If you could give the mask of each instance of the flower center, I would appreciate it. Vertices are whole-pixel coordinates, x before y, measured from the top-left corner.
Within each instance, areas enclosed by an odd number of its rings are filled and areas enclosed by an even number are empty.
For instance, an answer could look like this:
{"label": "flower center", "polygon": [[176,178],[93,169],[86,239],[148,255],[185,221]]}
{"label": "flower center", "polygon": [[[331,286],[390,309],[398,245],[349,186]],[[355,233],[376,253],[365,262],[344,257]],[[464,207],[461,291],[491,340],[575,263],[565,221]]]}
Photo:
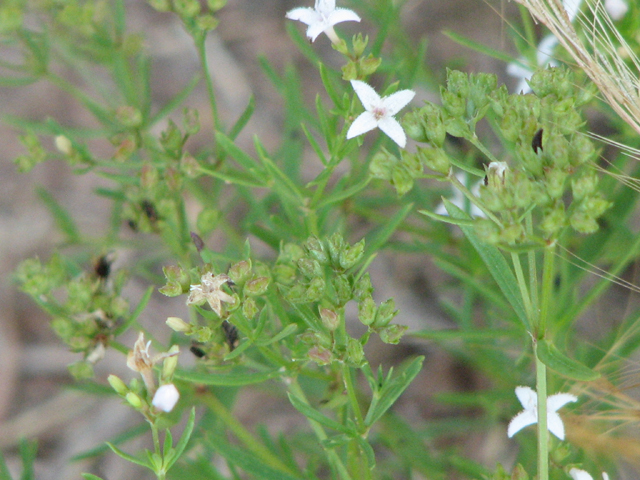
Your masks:
{"label": "flower center", "polygon": [[387,115],[386,109],[382,107],[377,107],[372,110],[373,117],[377,120],[379,120]]}

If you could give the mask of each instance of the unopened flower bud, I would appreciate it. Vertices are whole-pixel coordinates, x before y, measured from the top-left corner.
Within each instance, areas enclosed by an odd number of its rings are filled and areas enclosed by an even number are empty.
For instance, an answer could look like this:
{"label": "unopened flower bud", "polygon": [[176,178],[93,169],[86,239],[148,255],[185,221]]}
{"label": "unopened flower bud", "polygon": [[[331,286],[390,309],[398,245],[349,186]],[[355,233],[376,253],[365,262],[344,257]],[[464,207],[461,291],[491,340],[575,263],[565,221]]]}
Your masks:
{"label": "unopened flower bud", "polygon": [[228,274],[231,279],[236,285],[240,285],[244,283],[249,277],[251,273],[251,267],[252,269],[251,261],[243,260],[232,265],[229,269]]}
{"label": "unopened flower bud", "polygon": [[142,123],[143,119],[142,114],[136,107],[130,106],[122,106],[117,109],[116,113],[116,117],[119,122],[124,126],[130,128],[134,128],[139,127]]}
{"label": "unopened flower bud", "polygon": [[323,243],[316,237],[312,236],[305,242],[305,247],[311,257],[316,260],[322,264],[326,264],[328,260],[328,255],[326,251]]}
{"label": "unopened flower bud", "polygon": [[142,403],[143,403],[140,397],[136,394],[132,392],[128,392],[125,397],[125,399],[132,407],[136,409],[140,409],[142,407]]}
{"label": "unopened flower bud", "polygon": [[330,331],[335,331],[339,327],[340,323],[340,319],[337,313],[330,309],[322,308],[320,311],[320,315],[323,325]]}
{"label": "unopened flower bud", "polygon": [[359,278],[354,287],[354,295],[357,300],[361,302],[366,298],[371,296],[373,289],[369,273],[365,273]]}
{"label": "unopened flower bud", "polygon": [[324,279],[320,277],[315,277],[310,283],[305,293],[305,301],[312,302],[319,301],[322,297],[324,293],[325,289],[325,283]]}
{"label": "unopened flower bud", "polygon": [[384,328],[378,332],[381,340],[385,343],[390,344],[398,344],[405,332],[408,328],[407,326],[394,324],[395,325],[390,325]]}
{"label": "unopened flower bud", "polygon": [[352,290],[350,282],[347,276],[343,274],[333,277],[332,282],[338,304],[343,305],[352,299]]}
{"label": "unopened flower bud", "polygon": [[62,153],[66,155],[71,155],[73,152],[73,148],[72,143],[69,138],[63,135],[59,135],[55,137],[55,145],[58,150]]}
{"label": "unopened flower bud", "polygon": [[379,328],[386,327],[390,322],[397,314],[398,312],[395,308],[395,303],[393,299],[389,299],[386,301],[381,303],[376,313],[375,319],[372,325],[375,328]]}
{"label": "unopened flower bud", "polygon": [[251,280],[246,283],[244,287],[244,294],[251,296],[259,296],[264,294],[267,290],[271,280],[267,277],[259,277]]}
{"label": "unopened flower bud", "polygon": [[315,362],[320,366],[329,364],[332,362],[333,356],[331,350],[321,346],[316,345],[308,351],[308,357]]}
{"label": "unopened flower bud", "polygon": [[327,244],[331,259],[336,265],[339,265],[340,254],[346,245],[342,236],[340,233],[336,232],[329,237]]}
{"label": "unopened flower bud", "polygon": [[301,258],[297,263],[301,273],[309,279],[322,276],[323,274],[323,270],[319,262],[315,260],[308,258]]}
{"label": "unopened flower bud", "polygon": [[356,338],[349,337],[347,347],[347,354],[349,362],[357,366],[361,366],[363,362],[364,358],[364,350],[362,344]]}
{"label": "unopened flower bud", "polygon": [[247,297],[244,301],[242,305],[242,312],[245,317],[250,320],[253,319],[258,312],[258,307],[255,300],[251,297]]}
{"label": "unopened flower bud", "polygon": [[448,175],[451,167],[451,164],[448,156],[442,148],[424,148],[418,147],[417,152],[418,158],[420,158],[427,168],[443,175]]}
{"label": "unopened flower bud", "polygon": [[373,299],[370,295],[363,300],[359,303],[358,308],[358,318],[362,324],[366,326],[370,326],[374,322],[377,308]]}
{"label": "unopened flower bud", "polygon": [[152,405],[158,409],[165,412],[170,412],[175,406],[179,399],[180,395],[175,385],[171,384],[160,385],[154,396],[152,401]]}
{"label": "unopened flower bud", "polygon": [[126,385],[118,376],[111,374],[107,379],[112,388],[121,396],[125,396],[129,393],[129,389]]}
{"label": "unopened flower bud", "polygon": [[364,238],[358,242],[351,247],[347,247],[340,253],[339,262],[341,267],[346,270],[352,267],[361,259],[364,252],[365,242]]}
{"label": "unopened flower bud", "polygon": [[161,375],[161,382],[168,382],[172,380],[173,376],[178,364],[179,349],[179,345],[174,345],[166,352],[166,358],[164,358]]}

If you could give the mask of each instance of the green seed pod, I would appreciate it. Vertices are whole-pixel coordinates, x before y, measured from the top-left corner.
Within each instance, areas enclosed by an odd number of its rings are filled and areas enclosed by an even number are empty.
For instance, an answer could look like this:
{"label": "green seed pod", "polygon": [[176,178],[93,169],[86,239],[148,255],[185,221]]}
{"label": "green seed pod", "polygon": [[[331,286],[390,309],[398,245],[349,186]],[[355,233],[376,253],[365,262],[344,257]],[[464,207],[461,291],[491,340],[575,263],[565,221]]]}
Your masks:
{"label": "green seed pod", "polygon": [[317,260],[310,259],[305,257],[298,260],[297,264],[300,271],[306,278],[311,279],[311,278],[323,276],[323,268]]}
{"label": "green seed pod", "polygon": [[392,172],[391,183],[394,187],[398,196],[400,197],[407,193],[413,188],[414,182],[413,178],[406,168],[402,165],[398,165]]}
{"label": "green seed pod", "polygon": [[336,312],[332,310],[325,308],[321,308],[319,312],[320,314],[321,320],[324,327],[333,332],[339,327],[340,323],[340,318]]}
{"label": "green seed pod", "polygon": [[237,285],[241,285],[250,277],[252,265],[250,260],[244,260],[234,264],[229,268],[228,275],[233,282]]}
{"label": "green seed pod", "polygon": [[365,246],[365,242],[364,238],[357,243],[350,247],[346,247],[340,252],[339,263],[342,268],[346,270],[352,267],[359,262],[363,255]]}
{"label": "green seed pod", "polygon": [[343,250],[347,247],[341,234],[337,232],[332,234],[327,241],[327,245],[331,260],[335,265],[339,265],[340,260],[340,256]]}
{"label": "green seed pod", "polygon": [[117,119],[124,127],[131,128],[137,128],[142,125],[143,119],[141,111],[135,107],[131,106],[122,106],[117,109],[115,114]]}
{"label": "green seed pod", "polygon": [[255,299],[249,297],[244,300],[242,307],[242,312],[245,317],[250,320],[254,318],[258,312],[258,307]]}
{"label": "green seed pod", "polygon": [[328,262],[329,258],[324,245],[317,237],[313,236],[308,238],[305,244],[305,247],[310,256],[322,264],[326,264]]}
{"label": "green seed pod", "polygon": [[332,280],[332,284],[336,295],[337,305],[345,305],[348,301],[352,299],[352,290],[351,285],[347,276],[342,274],[335,276]]}
{"label": "green seed pod", "polygon": [[358,318],[363,325],[368,326],[372,325],[375,320],[377,309],[376,305],[372,297],[368,296],[363,300],[359,302],[358,309]]}
{"label": "green seed pod", "polygon": [[248,296],[260,296],[265,294],[267,290],[271,280],[267,277],[257,277],[247,282],[244,287],[244,294]]}
{"label": "green seed pod", "polygon": [[330,364],[333,360],[333,355],[330,349],[320,346],[313,346],[308,352],[308,358],[316,363],[321,366]]}
{"label": "green seed pod", "polygon": [[557,202],[554,208],[550,209],[546,212],[540,225],[540,228],[550,236],[562,229],[566,224],[566,216],[564,206],[561,202]]}
{"label": "green seed pod", "polygon": [[386,180],[391,180],[392,176],[392,173],[400,161],[393,155],[383,148],[383,149],[374,155],[369,166],[369,173],[375,178]]}
{"label": "green seed pod", "polygon": [[294,268],[287,265],[278,264],[273,267],[273,276],[277,283],[284,285],[291,285],[296,279],[296,271]]}
{"label": "green seed pod", "polygon": [[413,111],[404,115],[401,123],[407,135],[414,140],[420,142],[425,142],[429,141],[426,132],[425,126],[420,111]]}
{"label": "green seed pod", "polygon": [[362,345],[356,338],[348,337],[347,352],[348,362],[355,366],[361,366],[364,362],[365,359],[364,350]]}
{"label": "green seed pod", "polygon": [[365,273],[359,278],[354,287],[354,296],[357,301],[360,302],[364,301],[366,298],[370,297],[373,291],[373,287],[371,281],[369,273]]}
{"label": "green seed pod", "polygon": [[598,178],[595,172],[584,172],[583,174],[576,178],[575,177],[571,179],[571,185],[574,202],[576,200],[581,200],[586,197],[594,193],[596,190],[598,182]]}
{"label": "green seed pod", "polygon": [[306,290],[304,298],[306,302],[317,302],[323,297],[326,285],[324,279],[321,277],[316,277],[310,282],[309,286]]}
{"label": "green seed pod", "polygon": [[443,175],[448,175],[451,167],[451,163],[447,154],[442,148],[427,148],[417,147],[417,157],[423,162],[427,168]]}
{"label": "green seed pod", "polygon": [[500,233],[497,225],[492,221],[488,219],[479,218],[475,220],[474,225],[474,230],[477,236],[484,242],[493,245],[497,244],[500,240],[499,235]]}
{"label": "green seed pod", "polygon": [[378,333],[383,343],[390,344],[398,344],[400,340],[408,328],[407,326],[394,324],[386,327],[379,331]]}
{"label": "green seed pod", "polygon": [[563,196],[565,189],[565,182],[567,178],[567,173],[561,170],[556,169],[552,169],[547,171],[545,176],[546,178],[546,188],[549,196],[553,199],[559,199]]}
{"label": "green seed pod", "polygon": [[372,327],[376,329],[386,327],[397,314],[398,312],[395,307],[395,303],[392,298],[381,303],[377,310],[374,322],[373,321]]}

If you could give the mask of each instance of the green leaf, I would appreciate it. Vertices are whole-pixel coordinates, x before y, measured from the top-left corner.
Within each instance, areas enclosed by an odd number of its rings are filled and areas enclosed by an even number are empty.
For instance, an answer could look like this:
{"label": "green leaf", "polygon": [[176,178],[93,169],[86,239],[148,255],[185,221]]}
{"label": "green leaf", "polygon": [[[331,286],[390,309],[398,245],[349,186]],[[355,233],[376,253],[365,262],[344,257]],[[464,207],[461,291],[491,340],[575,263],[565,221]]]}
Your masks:
{"label": "green leaf", "polygon": [[102,478],[92,474],[88,473],[82,473],[81,476],[86,480],[103,480]]}
{"label": "green leaf", "polygon": [[278,369],[265,372],[249,372],[245,369],[238,369],[235,372],[222,374],[214,373],[206,373],[176,370],[175,377],[176,378],[190,382],[199,383],[204,385],[227,386],[240,386],[264,382],[270,379],[278,377],[281,373]]}
{"label": "green leaf", "polygon": [[356,184],[341,190],[337,188],[328,195],[323,197],[317,208],[321,208],[344,200],[354,196],[356,194],[366,188],[373,177],[367,176],[365,178]]}
{"label": "green leaf", "polygon": [[[485,265],[519,318],[522,322],[528,332],[532,331],[524,306],[515,276],[501,252],[495,247],[481,241],[475,234],[473,227],[460,225],[462,231],[484,261]],[[471,217],[459,208],[446,199],[442,200],[450,216],[456,219],[470,219]]]}
{"label": "green leaf", "polygon": [[130,462],[149,469],[153,470],[153,466],[149,461],[138,458],[131,455],[121,450],[111,443],[107,442],[107,444],[112,451],[122,458]]}
{"label": "green leaf", "polygon": [[[171,450],[171,455],[165,457],[165,471],[168,471],[179,458],[185,450],[189,440],[193,432],[194,427],[195,423],[195,406],[191,410],[190,415],[182,435],[178,443],[175,448]],[[167,431],[167,436],[169,436],[170,431]]]}
{"label": "green leaf", "polygon": [[425,330],[417,331],[406,334],[407,336],[436,341],[461,340],[467,342],[483,342],[489,340],[493,340],[508,337],[514,337],[519,336],[519,333],[512,330],[502,329],[493,329],[489,330],[485,329],[457,330],[443,329],[445,330]]}
{"label": "green leaf", "polygon": [[256,345],[260,346],[264,346],[279,342],[279,341],[296,332],[298,328],[297,324],[293,323],[290,324],[277,334],[275,336],[267,338],[266,340],[258,341],[257,340]]}
{"label": "green leaf", "polygon": [[[137,437],[145,433],[149,430],[149,425],[145,422],[137,425],[114,437],[110,443],[114,445],[120,444]],[[90,458],[98,457],[109,450],[109,446],[105,443],[74,456],[69,461],[74,462]]]}
{"label": "green leaf", "polygon": [[295,477],[283,471],[268,465],[262,460],[243,448],[232,447],[225,438],[219,435],[211,435],[208,440],[213,448],[230,463],[237,466],[246,472],[250,478],[257,480],[300,480],[300,477]]}
{"label": "green leaf", "polygon": [[240,116],[236,122],[229,131],[228,136],[230,139],[235,140],[240,132],[242,131],[250,119],[255,109],[255,100],[254,96],[251,96],[247,106]]}
{"label": "green leaf", "polygon": [[420,371],[424,360],[424,356],[419,356],[404,364],[399,371],[395,378],[387,379],[379,390],[374,390],[374,396],[368,412],[364,421],[367,426],[371,426],[382,417],[387,410],[391,407],[410,384]]}
{"label": "green leaf", "polygon": [[437,214],[428,210],[419,210],[418,213],[422,214],[431,218],[437,221],[454,225],[459,225],[457,226],[463,225],[468,226],[473,225],[474,221],[473,219],[452,219],[450,216],[446,215]]}
{"label": "green leaf", "polygon": [[200,81],[201,77],[200,75],[195,75],[190,81],[183,90],[179,92],[176,96],[172,97],[170,101],[163,106],[157,113],[150,118],[146,126],[148,127],[152,126],[166,117],[183,103]]}
{"label": "green leaf", "polygon": [[358,436],[357,432],[350,428],[324,415],[324,414],[313,408],[308,404],[296,396],[288,392],[289,399],[293,407],[309,419],[314,421],[324,426],[345,434],[353,438]]}
{"label": "green leaf", "polygon": [[67,238],[67,242],[72,244],[80,241],[81,237],[80,233],[76,225],[68,211],[63,208],[53,197],[52,195],[43,188],[37,188],[37,194],[51,213],[57,226]]}
{"label": "green leaf", "polygon": [[7,466],[3,455],[1,451],[0,452],[0,480],[12,480],[12,477],[9,471]]}
{"label": "green leaf", "polygon": [[464,36],[449,30],[445,30],[443,33],[457,43],[480,53],[497,59],[505,62],[506,63],[510,63],[514,61],[513,57],[498,50],[492,49],[481,43],[472,40]]}
{"label": "green leaf", "polygon": [[228,137],[221,132],[217,131],[215,134],[217,144],[229,155],[264,185],[266,182],[266,176],[263,171],[259,170],[259,163],[253,158],[241,149]]}
{"label": "green leaf", "polygon": [[414,205],[411,203],[404,206],[383,224],[384,225],[366,237],[366,249],[363,258],[366,258],[371,255],[376,253],[383,248],[387,241],[406,217],[413,209]]}
{"label": "green leaf", "polygon": [[551,343],[547,339],[538,341],[536,349],[536,354],[539,360],[552,370],[561,375],[567,378],[580,381],[592,381],[600,378],[601,374],[578,362],[568,357],[561,352]]}

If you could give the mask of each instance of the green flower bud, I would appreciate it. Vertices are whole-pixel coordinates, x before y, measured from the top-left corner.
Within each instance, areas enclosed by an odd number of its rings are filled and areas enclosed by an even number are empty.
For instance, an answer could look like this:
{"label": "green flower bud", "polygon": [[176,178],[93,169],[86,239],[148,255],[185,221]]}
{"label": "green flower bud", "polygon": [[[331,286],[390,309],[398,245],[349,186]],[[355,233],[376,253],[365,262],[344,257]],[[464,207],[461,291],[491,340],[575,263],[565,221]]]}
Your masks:
{"label": "green flower bud", "polygon": [[196,222],[196,224],[198,231],[205,235],[215,230],[220,222],[221,215],[219,210],[211,208],[204,208],[198,215]]}
{"label": "green flower bud", "polygon": [[447,119],[454,118],[452,119],[464,118],[466,111],[466,103],[464,98],[441,87],[441,96],[443,108],[447,115]]}
{"label": "green flower bud", "polygon": [[565,182],[568,174],[561,170],[555,169],[546,171],[546,187],[548,195],[553,199],[559,199],[563,196],[565,188]]}
{"label": "green flower bud", "polygon": [[135,107],[131,106],[122,106],[117,109],[115,114],[117,119],[124,127],[129,128],[137,128],[142,125],[143,119],[141,111]]}
{"label": "green flower bud", "polygon": [[590,234],[596,232],[599,228],[598,224],[595,217],[588,212],[579,210],[570,215],[570,224],[573,229],[579,233],[586,234]]}
{"label": "green flower bud", "polygon": [[138,410],[142,408],[143,403],[140,397],[136,394],[132,392],[128,392],[125,397],[125,400],[134,408]]}
{"label": "green flower bud", "polygon": [[598,153],[592,141],[584,135],[574,135],[571,144],[571,148],[570,161],[572,165],[577,166],[591,161],[596,157]]}
{"label": "green flower bud", "polygon": [[440,107],[429,102],[420,110],[423,114],[424,128],[429,141],[433,146],[441,148],[443,146],[446,136],[446,128],[442,116],[442,112]]}
{"label": "green flower bud", "polygon": [[188,152],[184,152],[181,158],[180,163],[180,171],[190,178],[197,178],[200,174],[200,166],[197,160]]}
{"label": "green flower bud", "polygon": [[513,469],[512,471],[510,480],[529,480],[529,475],[521,464],[517,464]]}
{"label": "green flower bud", "polygon": [[60,317],[55,317],[51,322],[51,326],[54,331],[58,337],[64,341],[68,341],[75,332],[74,322],[68,318]]}
{"label": "green flower bud", "polygon": [[168,154],[176,156],[178,152],[182,153],[181,152],[183,145],[184,140],[181,132],[173,121],[169,119],[168,125],[165,131],[161,132],[160,137],[160,144]]}
{"label": "green flower bud", "polygon": [[345,241],[340,233],[336,232],[337,233],[332,234],[327,241],[327,245],[329,252],[331,260],[335,265],[339,265],[340,257],[341,253],[346,247]]}
{"label": "green flower bud", "polygon": [[365,58],[361,58],[359,62],[360,71],[362,76],[367,77],[375,73],[381,64],[383,59],[376,57],[370,54]]}
{"label": "green flower bud", "polygon": [[470,88],[468,75],[465,73],[457,70],[453,70],[447,69],[447,90],[457,95],[462,98],[466,98],[469,94]]}
{"label": "green flower bud", "polygon": [[417,153],[418,157],[429,169],[434,171],[443,175],[448,175],[451,167],[449,158],[445,151],[441,148],[427,148],[417,147]]}
{"label": "green flower bud", "polygon": [[356,80],[358,77],[358,72],[357,63],[353,62],[354,61],[350,61],[341,68],[342,74],[342,79],[346,81]]}
{"label": "green flower bud", "polygon": [[350,247],[346,247],[340,252],[339,263],[342,268],[346,270],[352,267],[362,258],[364,251],[365,246],[365,242],[364,238],[357,243]]}
{"label": "green flower bud", "polygon": [[297,264],[300,271],[305,277],[309,279],[323,276],[323,268],[317,260],[310,259],[305,257],[298,260]]}
{"label": "green flower bud", "polygon": [[361,57],[365,50],[369,40],[368,36],[363,37],[362,33],[358,33],[358,34],[353,36],[352,41],[354,55],[357,57]]}
{"label": "green flower bud", "polygon": [[347,345],[347,355],[349,363],[357,367],[362,366],[365,360],[364,350],[362,345],[356,338],[349,337]]}
{"label": "green flower bud", "polygon": [[222,9],[227,4],[227,0],[207,0],[207,5],[210,10],[214,12],[216,12]]}
{"label": "green flower bud", "polygon": [[196,17],[196,26],[200,31],[207,32],[214,30],[218,26],[219,22],[217,18],[210,14],[201,14]]}
{"label": "green flower bud", "polygon": [[372,296],[373,288],[369,273],[364,273],[358,280],[354,286],[354,291],[353,291],[355,299],[359,302],[363,301],[367,298]]}
{"label": "green flower bud", "polygon": [[173,0],[174,9],[177,14],[184,18],[194,18],[200,13],[201,9],[200,3],[196,0]]}
{"label": "green flower bud", "polygon": [[244,260],[234,264],[229,268],[228,275],[235,284],[240,285],[244,283],[250,276],[251,272],[252,265],[250,260]]}
{"label": "green flower bud", "polygon": [[491,211],[497,212],[501,211],[505,209],[505,204],[503,201],[503,192],[494,190],[483,185],[481,185],[479,191],[481,200],[487,208]]}
{"label": "green flower bud", "polygon": [[368,296],[358,303],[358,318],[363,325],[368,326],[372,325],[375,320],[376,316],[377,308],[375,303],[372,297]]}
{"label": "green flower bud", "polygon": [[557,232],[561,229],[566,225],[566,216],[564,206],[561,202],[557,202],[554,207],[546,212],[540,225],[541,230],[549,234],[550,236]]}
{"label": "green flower bud", "polygon": [[121,396],[125,396],[129,393],[129,389],[126,385],[118,376],[111,374],[107,379],[112,388]]}
{"label": "green flower bud", "polygon": [[329,331],[335,331],[339,327],[340,323],[340,318],[337,313],[332,310],[325,308],[323,308],[319,311],[322,323]]}
{"label": "green flower bud", "polygon": [[174,297],[186,293],[183,288],[180,284],[174,281],[168,281],[163,287],[159,288],[159,292],[166,296],[170,297]]}
{"label": "green flower bud", "polygon": [[399,160],[385,149],[383,147],[382,150],[376,153],[373,157],[369,166],[369,173],[375,178],[386,180],[391,180],[393,171],[397,167]]}
{"label": "green flower bud", "polygon": [[264,295],[266,292],[270,283],[270,279],[267,277],[257,277],[247,282],[244,287],[244,294],[250,296],[257,296]]}
{"label": "green flower bud", "polygon": [[333,277],[332,284],[336,295],[337,305],[345,305],[348,301],[352,299],[352,292],[351,285],[347,276],[343,275],[338,275]]}
{"label": "green flower bud", "polygon": [[288,301],[294,304],[299,303],[303,303],[307,301],[306,298],[307,287],[302,284],[298,283],[294,285],[289,289],[284,292]]}
{"label": "green flower bud", "polygon": [[171,5],[170,0],[148,0],[148,4],[149,3],[151,7],[160,12],[167,12],[171,10]]}
{"label": "green flower bud", "polygon": [[415,153],[410,153],[405,150],[402,150],[402,165],[413,179],[419,177],[423,174],[423,164],[421,158]]}
{"label": "green flower bud", "polygon": [[503,228],[499,235],[499,242],[502,243],[512,245],[522,240],[524,236],[524,231],[521,224],[510,224]]}
{"label": "green flower bud", "polygon": [[564,136],[558,135],[553,135],[545,141],[545,158],[548,159],[550,165],[558,169],[563,169],[569,165],[569,156],[570,152],[569,143]]}
{"label": "green flower bud", "polygon": [[279,260],[285,262],[296,262],[304,256],[304,252],[302,248],[298,245],[291,243],[287,243],[289,244],[285,244],[281,251],[279,256]]}
{"label": "green flower bud", "polygon": [[401,197],[413,188],[414,182],[413,178],[411,175],[403,165],[398,165],[392,172],[391,183],[394,187],[398,196]]}
{"label": "green flower bud", "polygon": [[519,116],[516,111],[510,109],[505,111],[504,115],[502,116],[501,127],[500,127],[503,135],[507,140],[511,142],[515,142],[521,134],[521,124]]}
{"label": "green flower bud", "polygon": [[403,128],[408,136],[413,139],[419,142],[427,142],[428,138],[425,130],[425,126],[423,122],[421,113],[418,111],[413,111],[404,115],[404,116],[401,122]]}
{"label": "green flower bud", "polygon": [[90,362],[86,361],[78,361],[67,366],[70,373],[77,381],[89,379],[94,377],[94,373],[93,366]]}
{"label": "green flower bud", "polygon": [[294,268],[287,265],[278,264],[273,267],[273,275],[276,282],[283,285],[291,285],[296,279],[296,271]]}
{"label": "green flower bud", "polygon": [[305,245],[306,249],[311,257],[316,260],[322,264],[326,264],[329,259],[327,252],[326,253],[324,245],[317,237],[313,236],[307,240]]}
{"label": "green flower bud", "polygon": [[583,174],[576,178],[575,177],[571,179],[571,184],[573,196],[573,200],[581,200],[595,192],[597,187],[598,182],[598,178],[595,172],[588,172]]}
{"label": "green flower bud", "polygon": [[212,329],[208,327],[197,327],[193,333],[193,337],[196,342],[202,343],[206,343],[210,341],[213,335]]}
{"label": "green flower bud", "polygon": [[325,289],[325,280],[321,277],[315,277],[310,283],[305,293],[305,300],[308,302],[314,302],[319,301],[322,297],[324,293]]}
{"label": "green flower bud", "polygon": [[390,325],[384,328],[378,332],[380,338],[384,343],[389,344],[398,344],[405,332],[408,328],[407,326],[394,324],[395,325]]}
{"label": "green flower bud", "polygon": [[497,225],[493,221],[486,219],[480,218],[475,220],[474,225],[474,231],[480,240],[488,244],[495,245],[500,241],[500,233]]}
{"label": "green flower bud", "polygon": [[178,364],[179,346],[174,344],[167,352],[168,356],[163,360],[163,363],[161,375],[161,383],[171,383],[173,376]]}
{"label": "green flower bud", "polygon": [[455,137],[468,138],[472,137],[472,131],[468,123],[463,119],[459,117],[446,118],[445,122],[446,132]]}
{"label": "green flower bud", "polygon": [[244,300],[242,307],[242,312],[245,317],[250,320],[254,318],[258,312],[258,307],[255,299],[249,297]]}
{"label": "green flower bud", "polygon": [[386,301],[381,303],[376,313],[375,319],[371,327],[378,329],[384,327],[386,327],[397,314],[398,312],[395,307],[395,303],[393,299],[389,299]]}
{"label": "green flower bud", "polygon": [[177,332],[183,333],[187,333],[192,330],[192,326],[180,318],[178,317],[168,317],[166,321],[167,326],[173,330]]}
{"label": "green flower bud", "polygon": [[601,197],[599,193],[594,194],[585,198],[581,206],[584,210],[588,212],[596,218],[600,217],[604,212],[612,206],[612,203],[608,201]]}
{"label": "green flower bud", "polygon": [[55,137],[54,142],[57,149],[59,151],[65,155],[71,155],[74,151],[72,142],[69,138],[64,135],[59,135]]}

